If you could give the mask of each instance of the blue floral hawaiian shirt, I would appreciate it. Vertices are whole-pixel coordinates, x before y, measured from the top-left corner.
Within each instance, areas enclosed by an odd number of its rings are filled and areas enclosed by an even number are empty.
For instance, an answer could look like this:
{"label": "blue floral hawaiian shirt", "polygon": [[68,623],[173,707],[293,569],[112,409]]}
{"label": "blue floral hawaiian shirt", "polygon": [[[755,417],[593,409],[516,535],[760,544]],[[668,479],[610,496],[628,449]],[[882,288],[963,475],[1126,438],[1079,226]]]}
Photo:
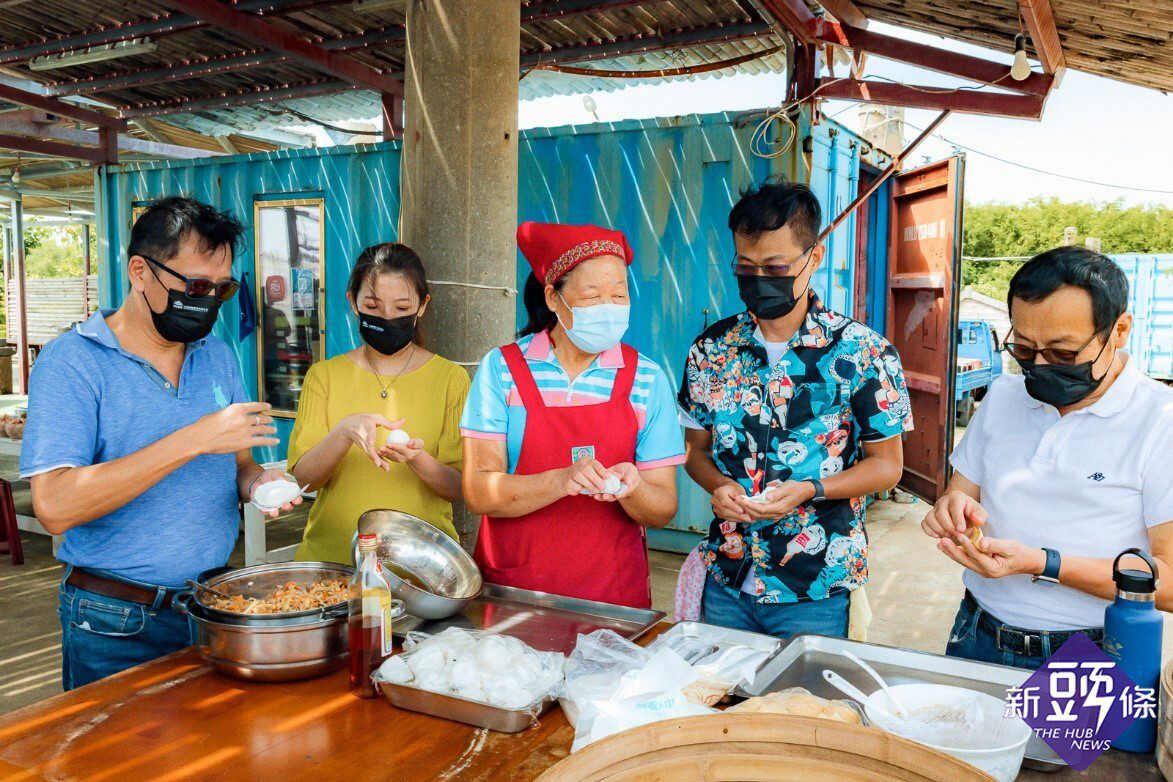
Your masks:
{"label": "blue floral hawaiian shirt", "polygon": [[[690,349],[678,401],[686,415],[713,434],[712,455],[719,469],[755,495],[771,483],[829,477],[855,464],[863,455],[861,443],[887,439],[912,429],[910,402],[898,353],[880,334],[856,321],[828,310],[813,293],[804,325],[794,334],[783,357],[770,367],[765,346],[755,337],[756,321],[747,311],[720,321],[703,332]],[[741,524],[714,518],[701,553],[711,576],[728,590],[737,593],[753,567],[751,589],[759,603],[787,603],[826,598],[867,582],[867,547],[862,498],[804,503],[782,519]]]}

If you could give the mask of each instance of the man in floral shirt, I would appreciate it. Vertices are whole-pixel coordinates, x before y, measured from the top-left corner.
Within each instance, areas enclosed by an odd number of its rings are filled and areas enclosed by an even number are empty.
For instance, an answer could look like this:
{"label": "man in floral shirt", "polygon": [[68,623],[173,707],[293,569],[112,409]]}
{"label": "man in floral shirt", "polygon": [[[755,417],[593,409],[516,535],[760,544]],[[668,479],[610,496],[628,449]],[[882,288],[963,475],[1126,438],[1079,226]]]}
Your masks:
{"label": "man in floral shirt", "polygon": [[862,324],[825,308],[809,287],[826,249],[815,243],[821,221],[821,207],[809,187],[771,181],[741,197],[728,218],[737,253],[732,267],[746,311],[720,321],[703,332],[690,349],[679,399],[688,448],[687,472],[711,494],[715,517],[700,551],[708,572],[703,601],[705,622],[786,637],[805,632],[846,637],[850,591],[867,581],[867,548],[862,497],[895,486],[903,469],[901,433],[912,428],[910,404],[897,351],[881,336]]}

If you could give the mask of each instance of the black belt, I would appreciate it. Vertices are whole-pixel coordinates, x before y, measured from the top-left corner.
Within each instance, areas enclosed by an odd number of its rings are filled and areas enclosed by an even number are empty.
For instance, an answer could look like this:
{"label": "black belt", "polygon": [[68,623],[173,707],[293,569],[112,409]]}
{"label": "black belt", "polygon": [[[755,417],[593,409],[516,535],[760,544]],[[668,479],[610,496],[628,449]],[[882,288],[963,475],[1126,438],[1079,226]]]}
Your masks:
{"label": "black belt", "polygon": [[1096,645],[1102,648],[1103,642],[1103,628],[1092,628],[1064,631],[1044,631],[1019,628],[1008,625],[980,607],[970,592],[966,589],[964,602],[970,609],[980,611],[979,625],[993,635],[998,650],[1030,657],[1043,656],[1044,640],[1049,640],[1052,654],[1076,633],[1086,634]]}
{"label": "black belt", "polygon": [[[79,589],[108,597],[149,606],[154,605],[158,591],[106,578],[80,568],[74,567],[64,582]],[[170,607],[175,590],[168,589],[159,607],[165,609]]]}

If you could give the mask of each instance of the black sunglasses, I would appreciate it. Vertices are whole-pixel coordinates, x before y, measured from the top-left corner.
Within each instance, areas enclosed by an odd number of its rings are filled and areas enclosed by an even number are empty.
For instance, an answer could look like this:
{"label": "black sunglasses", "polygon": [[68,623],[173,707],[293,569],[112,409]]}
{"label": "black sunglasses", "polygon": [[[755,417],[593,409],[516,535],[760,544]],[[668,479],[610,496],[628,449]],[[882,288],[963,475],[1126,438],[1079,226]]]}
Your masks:
{"label": "black sunglasses", "polygon": [[[1021,363],[1033,363],[1038,355],[1042,355],[1047,364],[1060,365],[1071,365],[1075,364],[1080,354],[1098,337],[1105,335],[1110,332],[1097,332],[1077,350],[1050,348],[1040,349],[1009,341],[1004,343],[1003,349]],[[1104,344],[1092,362],[1099,359],[1107,345],[1107,339]]]}
{"label": "black sunglasses", "polygon": [[[739,262],[735,260],[731,264],[733,272],[736,276],[749,277],[759,276],[770,277],[780,277],[797,276],[805,267],[809,259],[809,255],[814,248],[814,245],[789,262],[782,264],[771,264],[759,265]],[[797,271],[793,271],[801,260],[802,265]]]}
{"label": "black sunglasses", "polygon": [[189,278],[171,269],[164,264],[148,256],[141,255],[152,267],[156,267],[165,271],[181,281],[185,284],[185,295],[194,298],[201,298],[214,294],[220,302],[226,302],[236,294],[240,286],[240,282],[233,278],[218,282],[204,278]]}

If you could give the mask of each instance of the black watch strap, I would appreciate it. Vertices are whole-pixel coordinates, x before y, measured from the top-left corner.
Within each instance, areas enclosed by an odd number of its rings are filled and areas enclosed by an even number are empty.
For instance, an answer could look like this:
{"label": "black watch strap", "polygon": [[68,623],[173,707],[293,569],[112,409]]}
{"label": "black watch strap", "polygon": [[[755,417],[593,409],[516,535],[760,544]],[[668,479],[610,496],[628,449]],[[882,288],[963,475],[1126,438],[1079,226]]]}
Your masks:
{"label": "black watch strap", "polygon": [[811,499],[811,501],[821,501],[826,499],[823,485],[821,481],[817,479],[807,479],[814,486],[815,492],[814,496]]}
{"label": "black watch strap", "polygon": [[1032,582],[1037,582],[1042,581],[1054,584],[1060,584],[1059,578],[1061,566],[1061,559],[1060,555],[1056,550],[1048,548],[1043,549],[1046,555],[1046,563],[1042,573],[1032,577]]}

